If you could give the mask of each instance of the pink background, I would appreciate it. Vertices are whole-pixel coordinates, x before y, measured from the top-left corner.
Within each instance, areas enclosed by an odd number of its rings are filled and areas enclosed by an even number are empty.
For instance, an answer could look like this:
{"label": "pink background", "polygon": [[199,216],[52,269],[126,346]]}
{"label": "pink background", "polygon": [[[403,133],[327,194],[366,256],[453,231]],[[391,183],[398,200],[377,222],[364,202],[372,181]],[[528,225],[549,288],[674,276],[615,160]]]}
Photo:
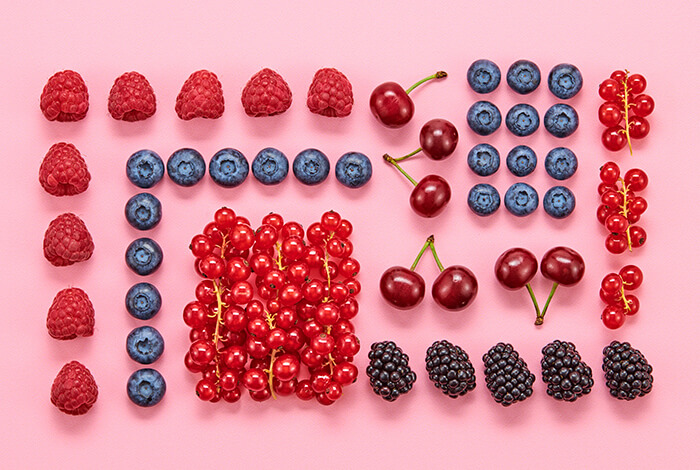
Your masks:
{"label": "pink background", "polygon": [[[389,468],[587,467],[690,468],[699,458],[697,439],[697,335],[697,145],[698,7],[689,2],[642,4],[635,2],[350,2],[335,6],[319,0],[281,8],[274,2],[198,2],[120,2],[112,4],[66,1],[13,3],[0,20],[0,58],[5,66],[0,82],[4,183],[0,188],[3,217],[1,282],[4,306],[0,451],[5,467],[166,465],[171,466]],[[194,395],[195,378],[181,363],[189,341],[181,313],[197,282],[187,244],[224,203],[257,223],[270,210],[307,225],[331,207],[353,222],[355,252],[362,265],[361,313],[355,321],[363,346],[356,363],[363,370],[370,343],[393,338],[409,355],[419,378],[412,393],[391,404],[374,397],[363,375],[332,408],[292,399],[254,403],[247,397],[235,405],[200,403]],[[151,148],[165,158],[182,146],[196,147],[208,159],[221,147],[236,146],[251,160],[259,148],[275,146],[292,158],[304,147],[320,147],[334,163],[343,152],[355,150],[369,154],[374,164],[374,178],[363,190],[345,190],[333,177],[311,190],[290,177],[278,187],[264,188],[251,177],[238,189],[218,189],[208,177],[194,188],[179,188],[167,179],[152,190],[164,206],[163,223],[150,233],[164,248],[165,262],[149,280],[160,288],[165,306],[151,323],[165,335],[166,353],[154,366],[164,374],[169,388],[164,401],[152,410],[132,406],[125,393],[126,378],[139,367],[125,354],[125,335],[140,323],[125,313],[125,291],[140,279],[123,264],[125,247],[140,234],[123,219],[124,202],[138,191],[124,176],[125,161],[136,149]],[[465,111],[479,97],[465,85],[468,64],[481,57],[496,61],[505,76],[498,90],[488,96],[504,113],[516,102],[533,103],[541,114],[556,100],[544,84],[523,99],[506,86],[505,71],[519,57],[536,61],[545,76],[557,62],[574,62],[584,74],[584,89],[572,100],[582,124],[572,138],[557,141],[543,129],[521,140],[502,129],[482,140],[466,128]],[[530,144],[540,157],[536,172],[525,179],[542,194],[555,183],[543,170],[544,155],[553,146],[570,146],[579,157],[579,172],[566,183],[576,193],[578,206],[571,218],[555,222],[540,209],[526,220],[513,217],[502,207],[493,218],[479,219],[466,208],[467,189],[481,180],[467,170],[466,153],[479,141],[490,142],[501,151],[502,169],[488,180],[503,193],[516,179],[505,169],[505,155],[514,144]],[[426,236],[434,232],[443,264],[464,264],[473,270],[481,283],[478,298],[468,310],[453,315],[439,310],[429,296],[415,311],[400,313],[386,306],[378,294],[378,277],[391,264],[409,265]],[[524,246],[540,256],[553,245],[570,245],[585,257],[588,272],[578,288],[560,288],[544,326],[536,331],[526,293],[503,291],[491,273],[496,256],[509,247]],[[611,157],[625,169],[640,166],[650,175],[649,210],[640,223],[648,231],[649,244],[630,255],[609,256],[603,248],[604,232],[595,220],[597,168]],[[648,139],[636,143],[635,155],[606,153],[599,142],[597,84],[615,68],[644,73],[657,106]],[[454,156],[441,163],[419,158],[404,165],[417,179],[431,171],[449,178],[454,197],[444,214],[434,220],[420,219],[408,208],[409,183],[380,160],[385,151],[397,156],[416,147],[421,124],[434,117],[445,117],[457,125],[461,140]],[[596,383],[591,395],[571,405],[548,398],[540,376],[540,348],[555,338],[573,341],[594,371]],[[481,354],[498,341],[512,342],[538,377],[533,398],[506,410],[493,402],[484,384]],[[654,390],[650,396],[628,403],[610,398],[600,369],[602,348],[613,339],[627,340],[642,351],[654,366]],[[477,368],[478,387],[464,399],[452,401],[435,391],[424,371],[425,348],[442,337],[464,346]],[[36,182],[39,164],[49,146],[59,140],[73,142],[85,156],[94,179],[85,194],[61,199],[47,195]],[[41,254],[42,235],[53,216],[71,210],[85,219],[97,246],[91,261],[62,269],[50,266]],[[631,262],[644,270],[640,313],[615,333],[602,327],[597,291],[603,275]],[[54,341],[45,330],[46,313],[55,293],[71,284],[87,290],[97,311],[95,336],[68,342]],[[47,122],[39,112],[38,97],[48,76],[67,67],[81,72],[91,93],[87,119],[69,124]],[[451,77],[415,90],[416,115],[401,131],[384,129],[369,115],[368,96],[376,85],[389,79],[406,85],[441,68]],[[204,67],[216,72],[223,83],[227,112],[217,121],[182,122],[174,114],[174,99],[187,75]],[[159,108],[154,117],[137,125],[113,121],[106,111],[106,97],[116,76],[131,69],[143,73],[155,88]],[[88,366],[99,384],[99,400],[88,415],[76,418],[59,413],[49,402],[50,383],[63,364],[75,358]],[[282,73],[294,93],[294,105],[281,117],[249,119],[240,106],[240,91],[250,76],[266,65]],[[335,66],[351,79],[356,102],[350,118],[333,120],[310,114],[303,103],[313,73],[322,66]],[[419,267],[429,286],[438,272],[428,257]],[[543,303],[550,286],[540,275],[532,285]]]}

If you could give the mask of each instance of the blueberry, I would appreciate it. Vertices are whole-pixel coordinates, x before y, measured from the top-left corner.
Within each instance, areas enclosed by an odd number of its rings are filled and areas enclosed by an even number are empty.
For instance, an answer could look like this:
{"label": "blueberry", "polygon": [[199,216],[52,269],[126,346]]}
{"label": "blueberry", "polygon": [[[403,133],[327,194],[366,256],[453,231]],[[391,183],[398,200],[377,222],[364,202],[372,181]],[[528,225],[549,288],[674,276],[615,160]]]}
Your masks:
{"label": "blueberry", "polygon": [[146,282],[142,282],[134,285],[130,288],[126,295],[125,301],[127,311],[135,318],[142,320],[148,320],[154,317],[159,311],[161,307],[162,301],[160,294],[155,286]]}
{"label": "blueberry", "polygon": [[545,128],[555,137],[564,138],[569,136],[578,129],[579,122],[578,115],[574,108],[566,104],[558,103],[549,108],[545,114],[544,119]]}
{"label": "blueberry", "polygon": [[506,126],[514,135],[522,137],[531,135],[533,133],[537,130],[540,124],[539,116],[535,108],[528,104],[521,103],[513,106],[508,112],[506,116]]}
{"label": "blueberry", "polygon": [[551,216],[558,219],[564,218],[570,215],[573,211],[576,204],[574,195],[571,190],[563,186],[554,186],[546,192],[543,198],[543,207],[546,213]]}
{"label": "blueberry", "polygon": [[548,79],[548,85],[550,90],[557,98],[564,99],[569,99],[575,96],[580,90],[583,84],[582,75],[579,69],[575,65],[564,63],[555,66],[550,72]]}
{"label": "blueberry", "polygon": [[514,215],[522,217],[531,214],[538,207],[539,201],[538,195],[534,188],[526,183],[519,182],[512,185],[506,192],[504,198],[504,202],[506,209]]}
{"label": "blueberry", "polygon": [[483,136],[489,135],[496,131],[500,125],[502,118],[499,110],[493,103],[486,101],[476,101],[469,109],[467,115],[467,121],[470,128],[476,133]]}
{"label": "blueberry", "polygon": [[532,92],[539,86],[541,79],[540,70],[536,64],[527,60],[518,60],[511,65],[507,72],[506,79],[509,86],[516,92],[520,94],[527,94]]}
{"label": "blueberry", "polygon": [[316,185],[321,183],[328,177],[330,170],[330,163],[326,155],[319,150],[311,148],[302,151],[296,156],[293,162],[293,172],[296,178],[305,185]]}
{"label": "blueberry", "polygon": [[150,364],[156,361],[162,355],[164,348],[164,341],[162,335],[154,328],[150,326],[142,326],[134,329],[127,335],[126,346],[127,352],[130,358],[135,361],[142,364]]}
{"label": "blueberry", "polygon": [[127,382],[127,393],[132,402],[139,406],[148,407],[158,404],[162,399],[166,391],[166,384],[164,379],[158,371],[150,368],[143,368],[132,373]]}
{"label": "blueberry", "polygon": [[499,194],[495,187],[489,184],[478,184],[470,189],[468,196],[468,205],[474,213],[480,216],[488,216],[495,212],[499,207],[501,202]]}
{"label": "blueberry", "polygon": [[183,148],[174,152],[169,158],[167,164],[167,172],[172,181],[178,185],[187,187],[192,186],[199,182],[204,176],[206,169],[206,164],[201,154],[196,150],[189,148]]}
{"label": "blueberry", "polygon": [[467,80],[470,86],[475,92],[483,94],[492,92],[497,88],[500,83],[501,77],[501,73],[499,68],[493,61],[482,59],[472,63],[467,72]]}
{"label": "blueberry", "polygon": [[164,165],[160,156],[152,150],[139,150],[130,156],[126,165],[126,173],[129,180],[135,185],[141,188],[151,188],[163,178],[164,172]]}
{"label": "blueberry", "polygon": [[489,176],[495,173],[498,169],[500,165],[500,156],[498,151],[491,144],[482,143],[473,147],[469,152],[467,160],[470,169],[479,176]]}
{"label": "blueberry", "polygon": [[127,249],[125,257],[127,265],[136,273],[140,275],[148,275],[156,271],[162,263],[163,255],[161,248],[155,241],[149,238],[140,238],[133,241]]}
{"label": "blueberry", "polygon": [[513,148],[508,154],[506,160],[506,164],[510,172],[514,175],[520,177],[526,176],[532,173],[535,169],[537,162],[537,157],[534,151],[529,147],[524,145],[520,145]]}
{"label": "blueberry", "polygon": [[289,163],[287,157],[280,151],[274,148],[267,147],[261,150],[252,161],[252,171],[255,178],[262,183],[266,185],[273,185],[278,184],[286,178],[289,170]]}
{"label": "blueberry", "polygon": [[558,147],[549,151],[545,159],[544,165],[547,173],[553,178],[559,180],[564,180],[569,178],[576,172],[578,165],[577,158],[573,151],[564,147]]}
{"label": "blueberry", "polygon": [[339,160],[336,162],[335,171],[336,178],[340,183],[349,188],[358,188],[365,185],[370,179],[372,175],[372,165],[370,159],[364,154],[357,152],[348,152],[341,156]]}
{"label": "blueberry", "polygon": [[135,228],[141,230],[148,230],[153,228],[160,222],[162,214],[162,209],[160,201],[156,197],[149,193],[139,193],[130,198],[127,202],[125,208],[125,215],[129,224]]}
{"label": "blueberry", "polygon": [[244,182],[249,173],[249,165],[244,155],[238,150],[231,148],[224,148],[216,153],[211,159],[209,165],[209,172],[210,176],[215,183],[224,187],[235,187]]}

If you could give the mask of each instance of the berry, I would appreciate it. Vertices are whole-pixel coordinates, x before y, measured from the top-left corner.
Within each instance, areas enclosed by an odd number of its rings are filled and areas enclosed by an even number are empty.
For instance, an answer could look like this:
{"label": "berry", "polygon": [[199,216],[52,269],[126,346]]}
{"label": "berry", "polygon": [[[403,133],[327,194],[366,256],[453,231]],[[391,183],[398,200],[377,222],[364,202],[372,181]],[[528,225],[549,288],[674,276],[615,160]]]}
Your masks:
{"label": "berry", "polygon": [[454,125],[450,122],[444,119],[432,119],[424,124],[421,129],[419,139],[422,152],[432,160],[442,160],[450,156],[454,151],[458,142],[458,132]]}
{"label": "berry", "polygon": [[154,317],[160,310],[162,303],[161,295],[156,287],[152,284],[145,282],[134,284],[128,291],[125,298],[126,308],[129,314],[140,320],[148,320]]}
{"label": "berry", "polygon": [[504,203],[507,210],[512,214],[521,217],[529,215],[536,210],[539,204],[538,194],[534,188],[528,184],[519,182],[512,185],[506,192],[504,198]]}
{"label": "berry", "polygon": [[578,167],[578,163],[576,155],[570,149],[563,147],[558,147],[549,151],[544,162],[545,170],[549,176],[557,180],[565,180],[574,175]]}
{"label": "berry", "polygon": [[149,193],[140,193],[131,197],[127,202],[125,208],[125,215],[127,220],[131,226],[139,230],[148,230],[153,228],[160,222],[162,214],[162,209],[160,201],[153,195]]}
{"label": "berry", "polygon": [[272,116],[283,113],[291,106],[292,100],[292,94],[288,84],[277,72],[268,68],[264,68],[252,76],[243,89],[241,99],[243,107],[247,115],[255,117]]}
{"label": "berry", "polygon": [[179,118],[183,120],[190,120],[194,118],[198,118],[215,119],[221,117],[224,111],[224,100],[222,86],[216,75],[212,72],[205,70],[193,72],[184,83],[176,99],[175,110]]}
{"label": "berry", "polygon": [[467,80],[470,87],[476,92],[482,94],[489,93],[495,90],[500,83],[501,77],[501,73],[499,67],[492,61],[484,59],[480,59],[472,63],[467,72]]}
{"label": "berry", "polygon": [[603,370],[605,374],[606,384],[612,396],[622,400],[632,400],[650,393],[653,385],[652,367],[642,353],[627,342],[622,343],[614,341],[603,349]]}
{"label": "berry", "polygon": [[578,283],[582,278],[585,272],[585,264],[581,255],[571,248],[559,246],[548,250],[543,257],[540,264],[540,269],[544,277],[558,284],[568,286],[572,286]]}
{"label": "berry", "polygon": [[287,176],[289,169],[289,163],[287,158],[284,153],[274,148],[269,147],[261,150],[252,161],[252,171],[255,178],[260,182],[266,185],[275,185],[281,183]]}
{"label": "berry", "polygon": [[316,185],[322,183],[328,177],[330,170],[330,163],[326,155],[317,149],[310,148],[300,152],[294,159],[292,167],[295,177],[304,184],[309,185]]}
{"label": "berry", "polygon": [[108,100],[108,110],[113,119],[131,122],[144,120],[152,116],[156,110],[156,99],[154,91],[147,79],[142,74],[135,72],[127,72],[118,77],[111,88]]}
{"label": "berry", "polygon": [[527,94],[532,92],[539,86],[541,79],[540,70],[536,64],[527,60],[518,60],[511,65],[507,72],[506,79],[509,86],[516,92],[520,94]]}
{"label": "berry", "polygon": [[564,138],[569,136],[577,130],[579,123],[578,115],[573,107],[566,104],[557,103],[548,109],[544,117],[544,124],[547,131],[554,136],[560,138]]}
{"label": "berry", "polygon": [[547,384],[547,394],[557,400],[572,402],[589,393],[594,384],[591,368],[584,362],[573,343],[556,340],[545,346],[542,350],[543,357],[541,361],[543,382]]}
{"label": "berry", "polygon": [[627,265],[620,269],[619,274],[624,284],[625,289],[630,290],[634,290],[641,286],[643,279],[643,273],[637,266],[633,265]]}
{"label": "berry", "polygon": [[620,168],[616,163],[612,162],[606,162],[600,169],[600,177],[601,181],[607,185],[614,185],[617,181],[620,175]]}
{"label": "berry", "polygon": [[489,184],[477,184],[470,189],[468,196],[468,206],[474,213],[480,216],[487,216],[492,214],[500,207],[501,201],[499,194],[495,187]]}
{"label": "berry", "polygon": [[54,380],[51,390],[51,403],[55,405],[60,411],[70,415],[82,415],[88,412],[97,400],[98,394],[98,388],[93,376],[90,372],[84,365],[77,361],[71,361],[63,366]]}
{"label": "berry", "polygon": [[161,180],[164,174],[164,165],[162,160],[158,154],[150,150],[140,150],[131,155],[126,164],[126,171],[128,179],[135,185],[144,189],[152,187]]}
{"label": "berry", "polygon": [[225,148],[216,152],[209,162],[209,174],[213,181],[220,186],[230,188],[238,186],[244,182],[249,173],[249,165],[244,155],[238,150],[231,148]]}
{"label": "berry", "polygon": [[623,114],[619,106],[616,102],[612,101],[606,101],[599,107],[598,114],[599,120],[606,128],[611,127],[617,126],[620,122],[623,116]]}
{"label": "berry", "polygon": [[425,283],[421,275],[414,271],[400,266],[394,266],[386,270],[382,275],[380,279],[380,291],[384,299],[397,309],[411,309],[421,302],[425,294]]}
{"label": "berry", "polygon": [[169,158],[167,162],[167,172],[172,181],[179,186],[189,187],[194,185],[202,179],[206,170],[206,164],[201,154],[196,150],[189,148],[183,148],[174,152]]}
{"label": "berry", "polygon": [[163,377],[157,370],[149,368],[143,368],[132,373],[127,382],[127,394],[130,400],[135,404],[142,407],[149,407],[154,406],[162,400],[166,391],[166,383]]}
{"label": "berry", "polygon": [[500,156],[498,151],[491,145],[484,142],[473,147],[468,153],[467,162],[470,169],[479,176],[489,176],[495,173],[498,169],[500,165]]}
{"label": "berry", "polygon": [[390,402],[395,401],[400,395],[408,393],[412,388],[417,377],[408,364],[409,358],[392,340],[373,343],[368,354],[369,362],[366,371],[371,386],[375,394]]}
{"label": "berry", "polygon": [[540,122],[539,116],[536,109],[532,106],[528,104],[521,103],[513,106],[508,112],[505,120],[506,126],[510,132],[519,137],[528,136],[532,134],[538,129]]}
{"label": "berry", "polygon": [[415,186],[410,195],[409,202],[413,210],[419,215],[423,217],[430,218],[437,216],[444,210],[451,197],[451,190],[447,181],[439,175],[428,175],[418,182]]}
{"label": "berry", "polygon": [[603,311],[601,317],[603,323],[607,328],[612,329],[616,329],[622,326],[626,319],[625,311],[620,307],[616,305],[607,305]]}
{"label": "berry", "polygon": [[647,83],[645,78],[640,74],[632,74],[627,77],[627,85],[631,93],[636,94],[642,93],[646,88]]}
{"label": "berry", "polygon": [[655,105],[654,101],[651,96],[644,94],[638,94],[632,101],[631,105],[634,111],[635,115],[641,117],[645,117],[649,115],[653,112]]}
{"label": "berry", "polygon": [[637,191],[641,191],[645,189],[648,185],[648,177],[644,171],[639,169],[630,169],[625,173],[624,180],[628,187],[627,190]]}
{"label": "berry", "polygon": [[516,290],[525,286],[533,279],[537,272],[538,268],[538,262],[534,255],[528,250],[521,248],[512,248],[501,254],[495,263],[494,270],[496,277],[501,285],[507,289]]}
{"label": "berry", "polygon": [[456,265],[448,267],[441,271],[434,281],[432,288],[432,296],[438,305],[449,311],[457,311],[462,310],[469,306],[474,300],[478,291],[478,285],[477,280],[472,271],[463,266]]}
{"label": "berry", "polygon": [[575,96],[581,90],[583,82],[582,75],[579,69],[572,64],[562,63],[553,67],[548,76],[548,85],[551,92],[559,99],[569,99]]}
{"label": "berry", "polygon": [[335,166],[335,174],[338,181],[345,186],[349,188],[358,188],[364,186],[370,179],[372,175],[372,165],[370,159],[364,154],[357,152],[348,152],[340,157]]}
{"label": "berry", "polygon": [[65,213],[58,216],[51,221],[45,233],[43,244],[44,255],[49,262],[55,266],[66,266],[71,265],[77,262],[86,261],[91,257],[94,250],[94,244],[91,236],[85,224],[79,217],[72,213]]}
{"label": "berry", "polygon": [[160,333],[154,328],[150,326],[141,326],[132,330],[127,337],[126,344],[127,352],[131,359],[142,364],[150,364],[156,361],[162,355],[164,348],[164,340]]}
{"label": "berry", "polygon": [[502,119],[500,111],[493,103],[486,101],[476,101],[469,109],[467,113],[467,122],[470,128],[476,133],[482,136],[486,136],[492,134],[500,127]]}
{"label": "berry", "polygon": [[434,384],[436,388],[440,389],[443,393],[451,398],[455,398],[465,395],[476,387],[476,380],[475,371],[467,353],[461,347],[454,345],[445,339],[441,341],[436,341],[426,350],[426,368],[429,378]]}
{"label": "berry", "polygon": [[127,248],[125,256],[126,262],[129,268],[137,274],[144,276],[151,274],[159,268],[162,262],[163,256],[162,249],[153,239],[147,238],[140,238],[133,241]]}
{"label": "berry", "polygon": [[510,150],[506,158],[506,164],[510,172],[517,177],[523,177],[529,175],[535,170],[537,162],[537,157],[534,151],[530,147],[523,145],[519,145]]}
{"label": "berry", "polygon": [[343,117],[348,116],[351,112],[353,104],[353,98],[352,87],[346,76],[335,68],[322,68],[315,73],[307,95],[307,105],[310,111],[313,113],[329,117]]}
{"label": "berry", "polygon": [[560,219],[568,217],[573,211],[576,205],[576,201],[572,191],[566,187],[562,186],[554,186],[548,190],[543,197],[543,208],[547,214],[554,218]]}
{"label": "berry", "polygon": [[485,368],[485,376],[487,387],[495,401],[505,407],[526,399],[532,395],[533,390],[532,386],[535,380],[535,375],[530,372],[525,362],[509,343],[498,343],[489,350],[482,358]]}
{"label": "berry", "polygon": [[70,70],[65,70],[54,74],[49,79],[43,89],[40,100],[40,108],[45,117],[50,121],[68,122],[81,120],[85,117],[89,107],[87,87],[81,76],[77,72]]}
{"label": "berry", "polygon": [[417,82],[405,91],[397,82],[386,82],[381,84],[374,89],[370,97],[370,109],[374,117],[387,127],[392,128],[398,128],[404,126],[412,119],[415,107],[413,102],[409,96],[410,92],[423,83],[429,80],[447,78],[447,73],[440,71]]}
{"label": "berry", "polygon": [[620,82],[611,78],[603,80],[599,86],[599,94],[601,98],[607,101],[613,101],[618,99],[620,91]]}
{"label": "berry", "polygon": [[75,146],[69,143],[60,142],[51,146],[41,163],[39,171],[39,181],[44,190],[50,194],[56,196],[66,196],[79,194],[87,190],[91,177],[85,161]]}
{"label": "berry", "polygon": [[46,324],[50,336],[56,339],[63,340],[67,340],[75,338],[79,336],[83,337],[87,337],[92,335],[94,331],[95,315],[94,308],[88,296],[82,289],[76,288],[67,288],[58,292],[53,300],[48,312]]}

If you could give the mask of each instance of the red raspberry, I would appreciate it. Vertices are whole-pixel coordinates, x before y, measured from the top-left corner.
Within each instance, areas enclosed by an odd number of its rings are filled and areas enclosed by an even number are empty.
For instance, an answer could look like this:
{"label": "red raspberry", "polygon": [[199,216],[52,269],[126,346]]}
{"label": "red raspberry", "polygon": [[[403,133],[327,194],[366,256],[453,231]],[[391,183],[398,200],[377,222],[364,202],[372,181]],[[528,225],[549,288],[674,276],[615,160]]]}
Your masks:
{"label": "red raspberry", "polygon": [[51,121],[58,121],[62,122],[77,121],[83,119],[86,115],[89,106],[88,99],[88,91],[86,85],[81,76],[76,71],[66,70],[57,73],[50,77],[41,94],[40,107],[42,112],[47,119]]}
{"label": "red raspberry", "polygon": [[137,121],[144,120],[152,116],[156,110],[156,100],[154,91],[146,77],[139,73],[135,72],[129,72],[123,74],[116,79],[110,91],[108,102],[108,108],[109,112],[114,119],[132,122]]}
{"label": "red raspberry", "polygon": [[315,73],[313,80],[308,92],[307,105],[312,113],[330,117],[344,117],[350,114],[353,104],[352,86],[346,76],[339,71],[333,68],[322,68]]}
{"label": "red raspberry", "polygon": [[292,93],[286,81],[276,72],[268,68],[264,68],[251,77],[243,90],[241,100],[245,111],[247,115],[257,117],[266,116],[270,116],[282,113],[290,107],[292,102]]}
{"label": "red raspberry", "polygon": [[184,120],[190,120],[197,117],[213,119],[220,118],[224,111],[224,100],[222,86],[216,75],[212,72],[205,70],[193,72],[186,81],[177,97],[175,109],[178,116]]}
{"label": "red raspberry", "polygon": [[56,339],[63,340],[67,340],[75,338],[79,336],[85,337],[93,335],[94,329],[95,315],[93,306],[88,296],[82,289],[76,288],[68,288],[62,290],[57,293],[48,312],[47,321],[47,326],[50,336]]}
{"label": "red raspberry", "polygon": [[87,413],[96,401],[98,394],[98,388],[93,376],[85,366],[76,361],[71,361],[63,366],[54,380],[51,390],[51,402],[61,411],[67,414],[74,415],[81,415]]}
{"label": "red raspberry", "polygon": [[65,266],[89,259],[94,251],[94,244],[91,236],[82,220],[74,214],[70,213],[64,213],[55,218],[50,224],[45,233],[43,245],[45,258],[55,266]]}
{"label": "red raspberry", "polygon": [[87,190],[91,177],[85,161],[75,146],[69,143],[60,142],[52,145],[42,161],[39,171],[39,181],[42,187],[50,194],[56,196],[66,196],[79,194]]}

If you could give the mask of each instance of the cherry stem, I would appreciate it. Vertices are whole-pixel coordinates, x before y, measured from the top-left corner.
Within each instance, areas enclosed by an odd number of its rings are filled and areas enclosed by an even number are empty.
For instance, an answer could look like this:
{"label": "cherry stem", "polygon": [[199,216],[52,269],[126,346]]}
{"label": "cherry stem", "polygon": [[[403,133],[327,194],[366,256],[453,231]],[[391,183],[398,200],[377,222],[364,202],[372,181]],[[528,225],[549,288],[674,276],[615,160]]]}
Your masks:
{"label": "cherry stem", "polygon": [[531,298],[536,312],[537,318],[539,318],[541,314],[540,311],[539,306],[530,283],[526,283],[526,287]]}
{"label": "cherry stem", "polygon": [[631,139],[629,131],[629,107],[630,109],[629,96],[627,82],[629,71],[625,70],[625,76],[623,84],[624,95],[623,98],[625,122],[626,127],[625,132],[629,147],[631,156],[633,155],[632,148]]}
{"label": "cherry stem", "polygon": [[560,283],[554,282],[551,290],[547,300],[541,312],[542,313],[539,313],[535,322],[535,325],[539,325],[543,324],[544,318],[545,315],[554,294],[559,284]]}
{"label": "cherry stem", "polygon": [[439,71],[434,74],[422,79],[415,83],[407,89],[406,88],[406,93],[408,94],[420,85],[430,80],[435,79],[439,79],[446,78],[448,74],[444,71]]}
{"label": "cherry stem", "polygon": [[399,158],[396,158],[393,160],[397,162],[402,161],[411,157],[422,151],[422,148],[419,147],[419,148],[410,153]]}
{"label": "cherry stem", "polygon": [[384,154],[383,159],[395,166],[415,187],[418,183],[407,173],[401,167],[394,158],[387,154]]}
{"label": "cherry stem", "polygon": [[424,253],[434,239],[433,235],[432,235],[427,238],[427,239],[419,253],[410,268],[410,271],[414,271],[417,266],[418,263],[422,257]]}
{"label": "cherry stem", "polygon": [[437,254],[436,249],[434,245],[434,237],[430,236],[429,242],[430,248],[438,268],[440,272],[444,271],[444,268]]}

